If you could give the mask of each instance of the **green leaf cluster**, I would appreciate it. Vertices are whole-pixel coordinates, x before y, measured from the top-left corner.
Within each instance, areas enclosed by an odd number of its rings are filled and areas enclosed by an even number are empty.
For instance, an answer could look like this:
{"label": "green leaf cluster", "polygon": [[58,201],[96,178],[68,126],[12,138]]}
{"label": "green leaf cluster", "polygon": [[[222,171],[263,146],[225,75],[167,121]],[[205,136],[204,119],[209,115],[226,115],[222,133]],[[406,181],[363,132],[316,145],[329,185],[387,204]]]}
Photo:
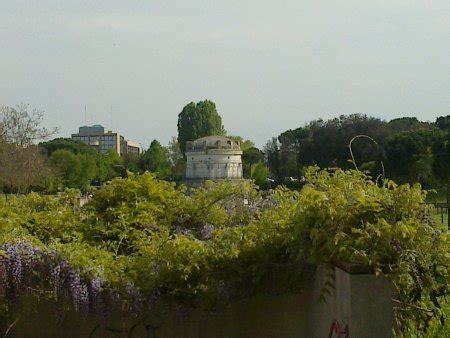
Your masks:
{"label": "green leaf cluster", "polygon": [[214,102],[207,100],[197,102],[191,102],[184,107],[182,111],[178,116],[178,140],[181,150],[184,154],[186,147],[186,143],[202,137],[213,135],[225,135],[226,133],[222,123],[222,119],[217,110]]}
{"label": "green leaf cluster", "polygon": [[172,183],[160,180],[150,173],[114,179],[98,190],[86,206],[80,208],[77,203],[77,191],[70,190],[55,196],[41,196],[34,194],[16,197],[7,202],[0,200],[0,244],[24,239],[47,250],[56,251],[87,278],[100,277],[113,289],[123,289],[130,282],[147,295],[158,293],[167,298],[198,306],[211,308],[235,298],[262,292],[282,292],[300,288],[315,265],[343,263],[362,266],[378,275],[384,275],[392,280],[397,290],[399,327],[404,330],[412,326],[422,332],[437,318],[441,318],[440,297],[448,293],[448,238],[446,229],[432,220],[424,203],[426,194],[419,185],[398,185],[391,181],[376,182],[359,171],[338,171],[331,173],[313,167],[308,169],[306,186],[300,191],[292,191],[282,187],[262,193],[249,181],[233,182],[229,181],[209,182],[198,188],[177,187]]}

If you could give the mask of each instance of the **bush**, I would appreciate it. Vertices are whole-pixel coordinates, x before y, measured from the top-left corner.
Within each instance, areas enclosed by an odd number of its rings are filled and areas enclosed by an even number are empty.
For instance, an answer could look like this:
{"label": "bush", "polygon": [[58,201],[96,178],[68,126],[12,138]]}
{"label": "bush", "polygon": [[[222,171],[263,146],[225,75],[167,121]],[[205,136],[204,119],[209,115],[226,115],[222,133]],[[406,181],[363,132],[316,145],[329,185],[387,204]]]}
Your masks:
{"label": "bush", "polygon": [[[30,284],[49,298],[60,299],[64,295],[77,307],[94,305],[96,297],[113,297],[134,308],[149,299],[170,300],[209,309],[235,298],[262,292],[281,292],[299,288],[311,264],[332,264],[338,261],[361,265],[377,274],[382,274],[391,278],[398,291],[397,320],[403,333],[412,327],[423,333],[433,320],[442,318],[439,298],[448,292],[448,246],[446,229],[432,220],[424,203],[425,193],[419,186],[397,185],[391,181],[375,182],[359,171],[338,171],[333,174],[310,167],[307,176],[307,184],[299,193],[280,187],[263,194],[248,182],[206,182],[203,187],[187,189],[157,179],[150,173],[114,180],[98,190],[90,202],[83,208],[77,207],[74,190],[55,196],[41,196],[34,194],[15,198],[8,202],[0,200],[0,242],[4,251],[1,262],[6,272],[4,283],[9,295],[21,295],[17,291]],[[33,270],[29,252],[38,257],[44,268]],[[28,247],[28,250],[11,249],[7,248]]]}

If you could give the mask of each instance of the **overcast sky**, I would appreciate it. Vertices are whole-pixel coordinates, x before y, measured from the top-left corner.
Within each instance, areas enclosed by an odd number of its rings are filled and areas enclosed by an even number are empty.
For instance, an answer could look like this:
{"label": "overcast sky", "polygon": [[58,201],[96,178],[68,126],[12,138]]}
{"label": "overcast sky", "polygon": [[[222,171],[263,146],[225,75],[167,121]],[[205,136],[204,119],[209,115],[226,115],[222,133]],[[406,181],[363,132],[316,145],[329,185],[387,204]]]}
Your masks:
{"label": "overcast sky", "polygon": [[207,98],[214,101],[229,133],[253,139],[260,147],[270,138],[289,128],[294,128],[319,117],[327,118],[350,113],[365,113],[386,119],[402,116],[416,116],[423,120],[433,120],[439,115],[450,114],[450,0],[341,0],[330,1],[316,0],[210,0],[82,1],[46,0],[32,1],[0,0],[0,105],[14,105],[25,102],[46,112],[46,126],[59,126],[61,136],[68,136],[84,123],[100,123],[121,133],[147,147],[154,137],[165,144],[176,132],[177,115],[186,103]]}

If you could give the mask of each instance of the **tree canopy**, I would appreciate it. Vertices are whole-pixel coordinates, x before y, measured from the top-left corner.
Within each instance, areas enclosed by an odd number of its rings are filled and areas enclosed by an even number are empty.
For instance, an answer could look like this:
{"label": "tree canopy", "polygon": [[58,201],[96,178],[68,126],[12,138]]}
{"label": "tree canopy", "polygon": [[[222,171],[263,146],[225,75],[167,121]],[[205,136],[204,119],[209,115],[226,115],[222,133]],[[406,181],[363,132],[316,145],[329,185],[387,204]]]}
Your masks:
{"label": "tree canopy", "polygon": [[64,149],[76,154],[81,153],[85,153],[94,154],[98,152],[91,147],[84,143],[80,141],[67,138],[56,138],[50,141],[42,142],[39,145],[40,147],[46,150],[48,156],[51,156],[53,152]]}
{"label": "tree canopy", "polygon": [[[383,120],[360,114],[354,114],[328,120],[316,120],[296,129],[289,129],[267,143],[265,153],[271,173],[278,183],[284,183],[286,177],[300,176],[306,166],[316,164],[323,168],[338,168],[348,169],[354,166],[353,159],[359,168],[369,173],[374,177],[384,173],[390,178],[400,182],[414,183],[419,182],[428,188],[437,187],[450,176],[448,153],[449,131],[448,127],[449,116],[438,117],[435,123],[420,121],[416,118],[407,117],[395,119],[388,122]],[[353,138],[351,149],[354,155],[352,159],[349,148]]]}
{"label": "tree canopy", "polygon": [[76,154],[68,150],[63,149],[53,152],[49,159],[50,164],[60,180],[60,186],[72,188],[77,188],[85,190],[90,186],[91,182],[96,176],[96,164],[95,157],[82,153]]}
{"label": "tree canopy", "polygon": [[4,106],[0,108],[0,138],[5,142],[25,146],[29,145],[36,141],[46,139],[55,133],[58,129],[49,130],[41,125],[43,120],[44,112],[37,109],[33,109],[27,104],[21,104],[14,107]]}
{"label": "tree canopy", "polygon": [[158,178],[162,179],[166,179],[170,177],[171,171],[171,165],[168,158],[168,150],[160,144],[160,142],[156,140],[153,140],[149,148],[142,156],[141,160],[143,168],[156,174]]}
{"label": "tree canopy", "polygon": [[225,135],[226,132],[222,124],[222,119],[217,111],[215,103],[209,100],[205,100],[197,103],[192,102],[186,105],[178,116],[178,141],[182,152],[184,153],[186,149],[186,144],[188,141],[192,141],[198,138],[213,135]]}
{"label": "tree canopy", "polygon": [[31,145],[25,148],[9,143],[4,143],[0,142],[0,191],[2,190],[8,193],[19,192],[23,192],[31,187],[38,187],[42,188],[50,174],[46,164],[46,159],[37,146]]}
{"label": "tree canopy", "polygon": [[41,126],[44,113],[39,110],[30,108],[29,105],[22,104],[15,107],[10,107],[6,106],[0,107],[0,187],[3,191],[12,192],[24,191],[32,186],[36,187],[43,184],[48,177],[49,172],[46,165],[46,160],[40,149],[33,144],[36,141],[44,139],[52,135],[56,130],[50,131]]}

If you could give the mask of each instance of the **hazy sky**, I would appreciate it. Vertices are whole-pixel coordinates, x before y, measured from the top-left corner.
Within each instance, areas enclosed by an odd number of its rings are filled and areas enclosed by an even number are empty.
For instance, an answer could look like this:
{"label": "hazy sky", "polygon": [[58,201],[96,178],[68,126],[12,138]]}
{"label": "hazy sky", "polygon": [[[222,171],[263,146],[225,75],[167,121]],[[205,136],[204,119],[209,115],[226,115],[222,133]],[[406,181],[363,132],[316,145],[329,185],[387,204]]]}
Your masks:
{"label": "hazy sky", "polygon": [[350,0],[334,1],[312,0],[247,0],[205,1],[193,0],[89,1],[47,0],[31,1],[0,0],[0,105],[14,105],[24,102],[46,111],[46,126],[59,126],[61,135],[68,136],[85,122],[85,106],[89,123],[101,123],[110,128],[110,112],[112,108],[112,128],[147,147],[154,137],[165,144],[176,132],[177,115],[186,103],[208,98],[214,101],[229,133],[252,139],[259,145],[282,131],[299,126],[315,118],[326,118],[349,113],[365,113],[385,119],[408,115],[431,121],[439,115],[450,114],[450,1]]}

